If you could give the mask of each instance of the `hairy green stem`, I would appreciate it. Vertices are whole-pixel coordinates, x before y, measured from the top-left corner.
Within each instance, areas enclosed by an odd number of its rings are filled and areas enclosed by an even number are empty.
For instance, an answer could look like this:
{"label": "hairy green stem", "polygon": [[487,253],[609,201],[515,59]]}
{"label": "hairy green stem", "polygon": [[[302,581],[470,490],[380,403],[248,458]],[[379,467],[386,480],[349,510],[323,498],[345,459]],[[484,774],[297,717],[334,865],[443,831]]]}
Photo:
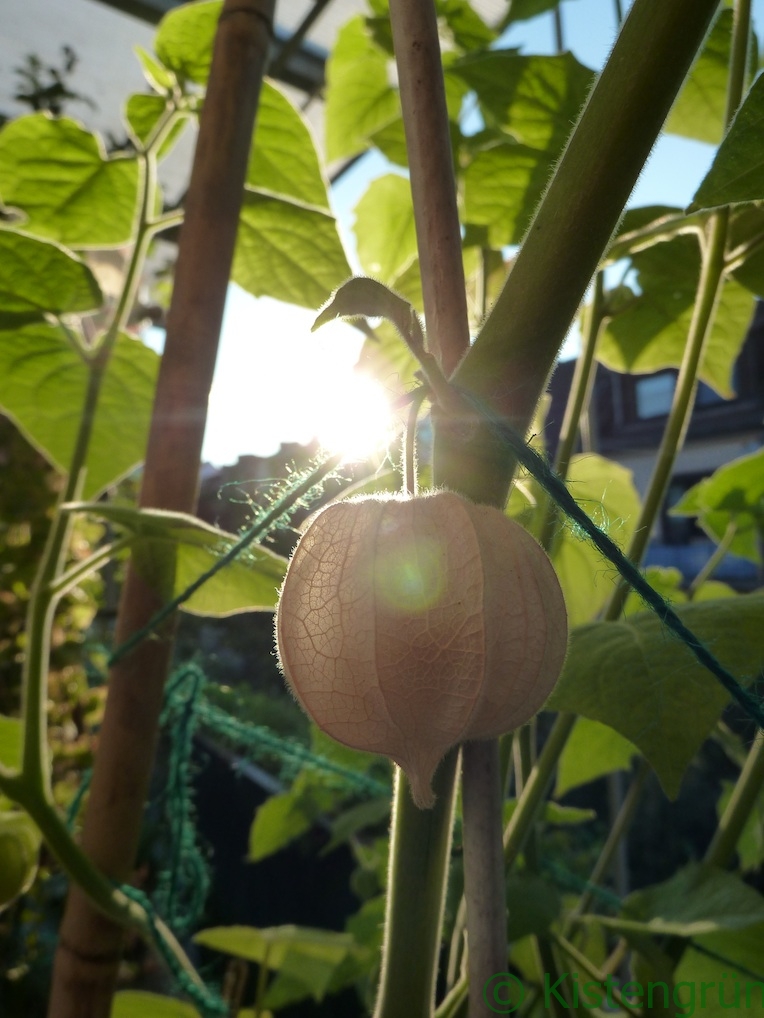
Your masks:
{"label": "hairy green stem", "polygon": [[[56,584],[64,565],[71,526],[71,517],[60,510],[62,505],[75,499],[83,485],[89,446],[102,384],[111,354],[133,304],[150,237],[146,226],[156,191],[156,160],[152,150],[148,150],[138,163],[142,169],[139,186],[140,204],[138,233],[126,273],[124,286],[109,328],[100,341],[88,354],[89,371],[83,408],[64,490],[55,514],[31,592],[26,624],[27,649],[22,676],[22,705],[24,724],[23,751],[23,773],[26,781],[49,796],[50,792],[45,704],[47,697],[46,679],[49,661],[51,628],[59,596]],[[174,113],[168,110],[167,123],[171,123]],[[165,136],[158,130],[157,139]]]}
{"label": "hairy green stem", "polygon": [[511,866],[517,858],[528,835],[554,775],[558,760],[576,721],[576,715],[568,713],[560,713],[556,719],[543,748],[525,783],[516,808],[504,832],[504,855],[506,866]]}
{"label": "hairy green stem", "polygon": [[710,865],[722,867],[729,865],[741,835],[764,785],[764,738],[759,732],[749,752],[730,799],[718,824],[714,837],[705,854],[704,861]]}
{"label": "hairy green stem", "polygon": [[[646,551],[654,524],[659,515],[672,474],[677,455],[682,448],[691,417],[697,385],[697,376],[707,339],[710,333],[724,280],[724,252],[727,234],[728,212],[725,208],[714,215],[709,224],[710,233],[703,257],[696,301],[670,412],[662,438],[655,465],[627,556],[635,563],[641,562]],[[616,589],[608,605],[605,616],[609,621],[620,616],[629,591],[628,585],[622,582]]]}
{"label": "hairy green stem", "polygon": [[450,849],[450,836],[453,820],[458,750],[451,750],[438,767],[433,783],[437,803],[431,810],[421,810],[414,805],[405,775],[397,767],[391,835],[385,931],[379,994],[374,1014],[376,1018],[430,1018],[433,1008],[439,943]]}
{"label": "hairy green stem", "polygon": [[570,925],[588,910],[593,900],[593,889],[601,883],[610,868],[615,853],[632,822],[650,769],[644,758],[639,761],[638,768],[598,858],[587,882],[589,886],[582,894],[565,924],[564,931],[566,935]]}
{"label": "hairy green stem", "polygon": [[705,564],[692,581],[688,589],[688,596],[691,601],[702,585],[711,577],[726,555],[737,533],[738,526],[735,520],[731,520],[727,527],[723,536],[716,548]]}
{"label": "hairy green stem", "polygon": [[65,572],[60,574],[49,586],[49,591],[54,598],[59,598],[63,596],[84,579],[99,569],[114,558],[119,552],[130,546],[130,538],[124,537],[100,548],[86,559],[77,563]]}
{"label": "hairy green stem", "polygon": [[[571,961],[594,981],[603,985],[607,985],[608,974],[595,966],[588,958],[563,936],[553,933],[552,938],[560,950],[569,957]],[[631,1006],[613,984],[609,986],[614,1003],[628,1014],[632,1015],[636,1018],[643,1018],[643,1012]]]}

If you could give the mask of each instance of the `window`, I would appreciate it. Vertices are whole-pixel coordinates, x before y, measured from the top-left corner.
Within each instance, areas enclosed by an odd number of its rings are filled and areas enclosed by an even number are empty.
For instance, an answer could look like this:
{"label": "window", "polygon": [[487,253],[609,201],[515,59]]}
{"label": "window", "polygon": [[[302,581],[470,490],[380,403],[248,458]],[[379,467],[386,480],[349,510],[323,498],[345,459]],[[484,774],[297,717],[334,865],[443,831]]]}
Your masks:
{"label": "window", "polygon": [[638,379],[636,383],[636,406],[638,419],[646,419],[664,415],[668,413],[670,409],[675,387],[676,379],[674,373],[662,373]]}

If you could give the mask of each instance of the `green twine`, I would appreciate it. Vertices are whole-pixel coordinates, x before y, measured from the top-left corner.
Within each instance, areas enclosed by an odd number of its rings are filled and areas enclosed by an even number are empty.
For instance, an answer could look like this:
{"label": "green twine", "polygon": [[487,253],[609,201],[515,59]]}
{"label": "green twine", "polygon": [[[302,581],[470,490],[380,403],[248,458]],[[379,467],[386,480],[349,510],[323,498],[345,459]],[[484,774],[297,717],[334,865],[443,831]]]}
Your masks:
{"label": "green twine", "polygon": [[316,754],[298,741],[277,735],[265,727],[240,721],[214,705],[202,699],[198,708],[200,725],[239,746],[257,750],[262,754],[273,754],[288,765],[316,770],[340,779],[342,784],[370,797],[389,795],[391,790],[389,786],[367,775],[348,769],[323,756]]}
{"label": "green twine", "polygon": [[160,725],[170,730],[170,750],[168,760],[168,776],[160,805],[169,825],[169,862],[160,871],[154,896],[157,908],[175,934],[181,936],[196,926],[202,914],[210,885],[209,869],[197,841],[190,778],[190,768],[194,735],[198,725],[199,705],[206,681],[203,671],[192,662],[176,670],[168,683]]}
{"label": "green twine", "polygon": [[150,899],[141,891],[129,885],[121,885],[119,889],[125,896],[139,905],[145,912],[150,924],[156,948],[172,973],[178,986],[192,1001],[205,1018],[226,1018],[230,1013],[227,1005],[220,996],[202,983],[196,982],[180,963],[161,931],[162,922]]}
{"label": "green twine", "polygon": [[113,651],[108,663],[111,667],[137,647],[145,638],[158,629],[167,618],[220,570],[240,556],[245,549],[256,540],[265,536],[273,530],[285,514],[336,469],[342,459],[342,455],[334,455],[327,458],[306,476],[301,474],[302,479],[287,487],[286,491],[273,505],[271,509],[257,518],[255,522],[227,552],[183,591],[163,606],[150,620]]}
{"label": "green twine", "polygon": [[564,482],[554,471],[542,456],[535,452],[515,430],[474,395],[459,387],[455,390],[477,410],[497,437],[514,451],[518,460],[539,482],[555,502],[566,514],[589,538],[602,555],[614,565],[620,574],[662,621],[689,649],[703,666],[713,674],[759,728],[764,729],[764,709],[759,701],[741,686],[735,678],[715,657],[681,620],[666,601],[644,578],[637,568],[618,547],[589,517],[573,499]]}

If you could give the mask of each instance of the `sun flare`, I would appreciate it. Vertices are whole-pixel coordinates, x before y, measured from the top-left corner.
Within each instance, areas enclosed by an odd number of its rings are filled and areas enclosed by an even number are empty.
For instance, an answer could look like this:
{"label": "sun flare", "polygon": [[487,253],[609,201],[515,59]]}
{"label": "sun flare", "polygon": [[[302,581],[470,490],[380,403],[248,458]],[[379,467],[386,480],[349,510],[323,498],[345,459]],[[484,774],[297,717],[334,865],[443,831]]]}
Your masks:
{"label": "sun flare", "polygon": [[346,461],[366,460],[382,450],[390,443],[397,429],[388,397],[381,385],[367,376],[353,371],[342,379],[342,385],[335,390],[334,398],[326,398],[316,409],[315,436],[324,447],[330,451],[342,454]]}

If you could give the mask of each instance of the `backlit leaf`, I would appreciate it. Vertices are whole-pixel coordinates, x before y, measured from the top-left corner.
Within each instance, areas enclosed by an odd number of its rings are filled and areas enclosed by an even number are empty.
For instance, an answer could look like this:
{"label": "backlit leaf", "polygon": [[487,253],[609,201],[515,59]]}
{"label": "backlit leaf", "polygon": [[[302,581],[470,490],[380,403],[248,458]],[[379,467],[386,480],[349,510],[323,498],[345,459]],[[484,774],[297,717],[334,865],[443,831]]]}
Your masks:
{"label": "backlit leaf", "polygon": [[488,245],[496,249],[512,244],[520,244],[549,179],[554,162],[547,153],[518,144],[500,143],[476,153],[464,172],[464,217],[467,224],[486,226],[488,231]]}
{"label": "backlit leaf", "polygon": [[326,67],[326,153],[329,162],[354,155],[368,147],[368,140],[373,133],[400,117],[400,104],[397,92],[391,85],[388,73],[389,55],[373,41],[362,16],[358,16],[347,23],[340,31]]}
{"label": "backlit leaf", "polygon": [[92,310],[100,306],[102,297],[98,284],[91,270],[80,258],[55,243],[44,241],[10,229],[0,229],[0,316],[22,316],[27,315],[40,316],[44,313],[58,315]]}
{"label": "backlit leaf", "polygon": [[764,898],[741,880],[739,876],[705,865],[691,864],[678,872],[665,882],[632,893],[624,900],[621,915],[615,918],[591,917],[597,922],[624,933],[648,933],[693,937],[722,930],[738,930],[748,928],[764,922]]}
{"label": "backlit leaf", "polygon": [[255,296],[269,296],[302,306],[317,308],[351,273],[337,230],[335,219],[323,210],[284,201],[276,197],[248,190],[245,194],[241,215],[232,273],[232,279]]}
{"label": "backlit leaf", "polygon": [[10,121],[0,132],[0,196],[6,205],[19,208],[26,217],[22,225],[24,231],[76,248],[112,247],[127,243],[134,234],[138,196],[138,163],[136,158],[122,155],[107,156],[101,139],[67,117],[54,119],[43,113],[35,113]]}
{"label": "backlit leaf", "polygon": [[415,224],[409,181],[405,178],[394,174],[389,174],[373,181],[355,208],[355,232],[359,258],[365,271],[368,275],[380,278],[384,283],[390,283],[410,265],[417,253]]}
{"label": "backlit leaf", "polygon": [[554,155],[560,152],[577,120],[594,78],[593,72],[581,64],[569,53],[558,56],[522,56],[511,50],[493,50],[466,57],[452,64],[448,72],[460,76],[477,94],[480,105],[489,126],[502,127],[520,143]]}
{"label": "backlit leaf", "polygon": [[[590,453],[573,456],[568,473],[568,486],[571,494],[598,526],[605,529],[618,546],[625,550],[631,540],[640,510],[640,502],[631,471],[611,460]],[[564,593],[570,626],[574,627],[594,618],[612,593],[619,580],[618,574],[584,536],[565,525],[556,538],[551,557]]]}
{"label": "backlit leaf", "polygon": [[181,81],[188,79],[198,84],[206,84],[211,63],[213,43],[222,7],[220,0],[202,0],[202,2],[188,3],[169,11],[160,21],[154,42],[155,50],[161,62],[176,74]]}
{"label": "backlit leaf", "polygon": [[[87,386],[88,368],[72,346],[61,328],[40,321],[16,330],[0,331],[0,405],[27,437],[57,469],[66,473],[73,453]],[[123,335],[119,339],[112,354],[100,394],[87,461],[87,474],[82,497],[93,497],[134,468],[143,458],[147,437],[159,360],[158,356],[139,341]]]}
{"label": "backlit leaf", "polygon": [[261,90],[254,137],[246,178],[246,187],[263,190],[301,202],[328,210],[329,206],[326,186],[314,141],[307,124],[283,93],[268,81],[264,81]]}
{"label": "backlit leaf", "polygon": [[581,716],[576,722],[560,758],[554,795],[559,798],[571,789],[590,782],[600,777],[618,770],[628,770],[633,757],[639,753],[636,747],[611,727]]}
{"label": "backlit leaf", "polygon": [[[179,596],[222,559],[235,543],[235,537],[193,516],[155,509],[141,509],[109,503],[69,503],[68,511],[85,512],[111,522],[130,533],[134,564],[143,577],[166,600]],[[252,610],[271,610],[275,607],[278,591],[286,571],[286,560],[262,546],[253,543],[233,560],[220,568],[182,604],[183,609],[192,613],[219,617]]]}
{"label": "backlit leaf", "polygon": [[764,450],[759,450],[722,466],[688,490],[683,497],[671,510],[672,515],[695,515],[703,529],[717,542],[721,541],[731,523],[735,524],[737,531],[730,545],[731,552],[758,563],[762,559],[759,545],[760,531],[764,531]]}
{"label": "backlit leaf", "polygon": [[199,1018],[199,1012],[190,1004],[177,999],[145,991],[123,990],[115,994],[109,1018]]}
{"label": "backlit leaf", "polygon": [[[716,145],[721,141],[724,131],[724,123],[732,34],[733,10],[721,10],[686,80],[667,121],[666,131]],[[752,64],[755,68],[755,46],[752,51]]]}
{"label": "backlit leaf", "polygon": [[[647,373],[681,364],[695,304],[700,270],[700,255],[696,240],[689,236],[679,236],[668,242],[656,244],[632,256],[632,264],[636,270],[640,293],[609,321],[598,346],[597,358],[613,371]],[[754,306],[752,294],[732,279],[724,285],[698,376],[723,397],[732,398],[732,371],[752,317]]]}

